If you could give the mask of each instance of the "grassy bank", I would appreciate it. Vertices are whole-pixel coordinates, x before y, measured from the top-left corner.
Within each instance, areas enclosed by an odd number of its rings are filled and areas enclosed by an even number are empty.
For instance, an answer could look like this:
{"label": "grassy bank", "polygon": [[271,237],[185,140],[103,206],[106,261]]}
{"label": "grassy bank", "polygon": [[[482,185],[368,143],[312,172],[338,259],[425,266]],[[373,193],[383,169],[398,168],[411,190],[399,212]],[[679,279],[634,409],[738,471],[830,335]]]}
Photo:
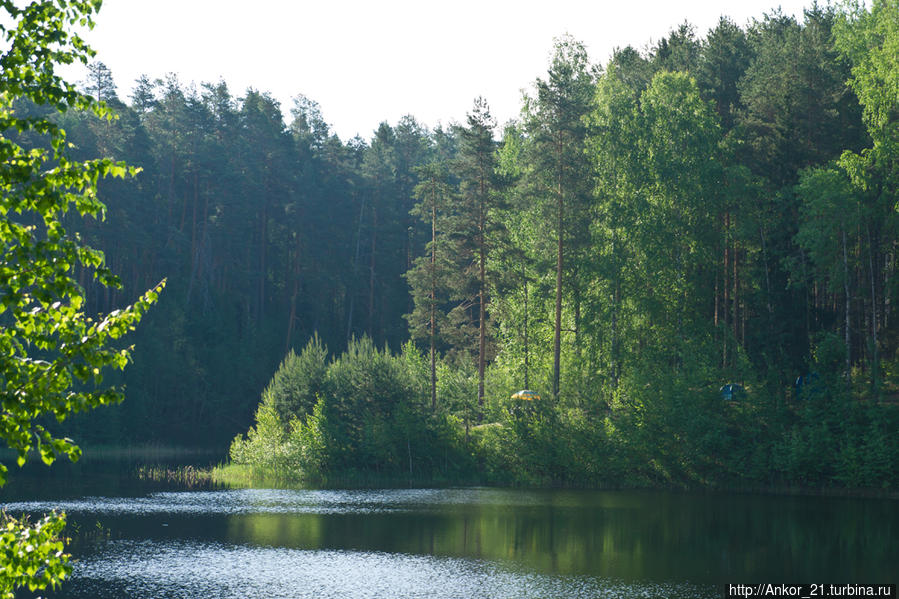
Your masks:
{"label": "grassy bank", "polygon": [[586,490],[603,491],[648,490],[719,494],[740,494],[819,497],[874,498],[899,499],[899,491],[894,489],[872,488],[816,487],[788,485],[684,485],[639,483],[620,481],[609,481],[605,483],[581,484],[548,480],[542,482],[532,481],[491,480],[486,477],[450,478],[407,477],[360,472],[345,473],[321,479],[307,479],[297,472],[273,471],[242,464],[226,463],[198,473],[212,483],[234,488],[284,488],[291,489],[352,488],[428,488],[485,486],[501,488]]}
{"label": "grassy bank", "polygon": [[486,479],[476,477],[458,478],[411,476],[397,474],[381,475],[370,472],[349,472],[318,477],[304,477],[302,473],[282,470],[270,470],[243,464],[226,463],[218,465],[205,472],[212,482],[232,487],[244,488],[414,488],[460,486],[482,486],[490,484]]}

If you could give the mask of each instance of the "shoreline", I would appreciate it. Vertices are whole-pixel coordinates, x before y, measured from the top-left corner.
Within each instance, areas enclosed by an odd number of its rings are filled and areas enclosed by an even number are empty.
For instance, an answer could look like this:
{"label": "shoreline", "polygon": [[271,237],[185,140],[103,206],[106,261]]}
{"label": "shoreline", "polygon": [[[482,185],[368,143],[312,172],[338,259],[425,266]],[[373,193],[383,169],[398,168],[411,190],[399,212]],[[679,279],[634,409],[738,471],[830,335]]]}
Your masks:
{"label": "shoreline", "polygon": [[[556,481],[533,482],[509,480],[494,480],[476,474],[469,477],[432,477],[352,472],[333,475],[320,480],[304,478],[296,473],[270,470],[223,461],[223,453],[219,448],[180,447],[146,444],[134,446],[101,445],[83,448],[82,458],[74,464],[61,457],[54,466],[58,467],[86,465],[94,466],[104,462],[134,463],[134,474],[141,479],[163,481],[203,481],[239,488],[297,488],[334,489],[482,487],[533,490],[635,491],[657,491],[705,494],[758,495],[805,497],[861,498],[899,500],[899,489],[889,488],[814,487],[768,484],[654,484],[647,482],[610,482],[579,484]],[[8,463],[12,475],[17,470],[14,452],[4,449],[0,451],[0,461]],[[40,457],[32,453],[24,468],[41,463]]]}
{"label": "shoreline", "polygon": [[483,478],[462,479],[442,478],[412,478],[400,476],[370,475],[338,475],[319,481],[304,480],[296,474],[265,470],[242,464],[227,463],[218,465],[201,472],[213,482],[230,486],[253,488],[304,488],[327,489],[354,488],[420,488],[479,487],[534,490],[632,491],[659,491],[704,494],[739,495],[765,495],[776,496],[880,499],[899,500],[899,490],[893,489],[829,487],[808,487],[765,485],[711,485],[707,486],[691,485],[656,485],[610,484],[576,485],[556,483],[544,484],[527,484],[508,481],[490,481]]}

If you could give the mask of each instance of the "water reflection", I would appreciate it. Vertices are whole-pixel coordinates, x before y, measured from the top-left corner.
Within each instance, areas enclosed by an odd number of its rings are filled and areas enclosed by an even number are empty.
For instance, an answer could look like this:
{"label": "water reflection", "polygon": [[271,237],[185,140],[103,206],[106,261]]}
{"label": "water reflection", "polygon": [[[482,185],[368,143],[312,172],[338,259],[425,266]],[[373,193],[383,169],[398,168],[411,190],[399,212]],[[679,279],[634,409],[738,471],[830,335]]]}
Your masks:
{"label": "water reflection", "polygon": [[71,549],[80,560],[73,580],[57,597],[444,597],[566,597],[719,596],[725,582],[891,582],[899,578],[899,512],[896,501],[886,500],[640,492],[538,491],[489,489],[407,489],[397,490],[235,490],[134,492],[131,496],[59,497],[6,503],[6,511],[40,513],[57,507],[66,510],[76,530],[93,530],[99,521],[109,534],[85,543],[77,533]]}
{"label": "water reflection", "polygon": [[158,492],[142,497],[107,497],[89,496],[76,499],[10,502],[3,504],[8,511],[36,512],[59,509],[74,513],[114,513],[123,514],[172,513],[206,513],[227,514],[266,513],[365,514],[457,506],[500,507],[506,509],[548,505],[565,506],[564,495],[554,502],[551,497],[541,493],[483,488],[462,489],[325,490],[245,489],[241,490]]}
{"label": "water reflection", "polygon": [[606,598],[663,597],[679,598],[717,596],[714,589],[685,584],[628,583],[591,577],[562,577],[510,570],[482,560],[441,558],[378,552],[309,551],[290,549],[187,543],[147,544],[131,542],[113,542],[105,551],[78,567],[76,579],[70,585],[74,596],[111,597],[207,598],[322,598],[433,598],[510,598],[551,597],[561,599],[587,597]]}
{"label": "water reflection", "polygon": [[[472,495],[438,492],[433,501],[416,505],[392,503],[390,509],[313,514],[255,513],[231,517],[227,523],[229,541],[303,549],[333,548],[487,559],[519,564],[538,572],[568,575],[594,575],[632,580],[687,580],[717,584],[740,579],[784,582],[797,579],[850,581],[894,579],[898,560],[895,502],[873,502],[807,498],[755,497],[645,493],[572,493],[493,491],[485,502],[467,501]],[[498,499],[503,493],[509,497],[507,505]]]}

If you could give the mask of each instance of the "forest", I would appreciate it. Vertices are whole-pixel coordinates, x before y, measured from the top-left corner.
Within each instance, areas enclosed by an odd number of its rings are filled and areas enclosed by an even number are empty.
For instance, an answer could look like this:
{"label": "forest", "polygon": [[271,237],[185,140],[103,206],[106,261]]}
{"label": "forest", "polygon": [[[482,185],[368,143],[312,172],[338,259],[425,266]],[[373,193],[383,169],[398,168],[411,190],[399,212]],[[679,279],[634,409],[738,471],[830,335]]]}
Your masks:
{"label": "forest", "polygon": [[[466,122],[432,129],[411,116],[379,126],[370,139],[339,140],[314,101],[299,95],[286,116],[271,95],[251,88],[236,96],[223,81],[186,86],[174,75],[139,78],[129,99],[119,98],[112,72],[96,61],[81,88],[118,115],[112,122],[71,110],[59,118],[78,160],[107,156],[143,169],[136,177],[99,182],[104,222],[68,213],[66,225],[105,254],[106,266],[122,280],[118,289],[94,283],[87,268],[75,271],[92,311],[107,314],[167,278],[167,287],[127,342],[134,344],[133,363],[120,375],[127,401],[65,423],[66,432],[86,445],[144,443],[231,448],[232,462],[309,477],[387,475],[516,484],[899,487],[899,316],[896,312],[899,179],[899,2],[875,0],[871,5],[811,6],[799,20],[775,10],[741,26],[724,17],[704,36],[687,22],[644,48],[618,48],[605,64],[593,63],[581,43],[567,35],[556,39],[547,71],[527,91],[517,120],[495,123],[487,99],[475,98]],[[534,389],[540,399],[510,399],[520,389]],[[22,114],[53,110],[21,102]]]}

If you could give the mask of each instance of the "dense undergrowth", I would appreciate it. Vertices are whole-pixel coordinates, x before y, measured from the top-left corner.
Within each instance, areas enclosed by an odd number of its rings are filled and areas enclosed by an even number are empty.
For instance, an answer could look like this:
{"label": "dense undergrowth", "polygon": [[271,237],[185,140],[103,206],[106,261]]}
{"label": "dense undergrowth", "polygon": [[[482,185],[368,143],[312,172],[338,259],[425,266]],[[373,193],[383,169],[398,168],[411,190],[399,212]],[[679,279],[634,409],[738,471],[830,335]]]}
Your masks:
{"label": "dense undergrowth", "polygon": [[825,337],[816,355],[819,375],[802,389],[772,392],[761,382],[746,383],[744,392],[732,401],[722,400],[718,382],[706,380],[694,369],[645,368],[622,384],[609,402],[600,388],[592,399],[583,391],[576,402],[564,396],[531,401],[510,399],[509,379],[495,365],[482,408],[473,402],[476,374],[441,364],[436,411],[429,406],[427,361],[410,343],[398,355],[375,347],[368,338],[352,341],[347,352],[329,360],[327,349],[315,339],[299,354],[289,354],[264,392],[256,414],[256,425],[230,445],[231,466],[217,469],[217,479],[249,485],[262,480],[342,486],[384,483],[554,485],[585,487],[830,488],[891,490],[899,486],[899,447],[894,432],[899,429],[899,404],[867,401],[838,373],[838,340]]}

